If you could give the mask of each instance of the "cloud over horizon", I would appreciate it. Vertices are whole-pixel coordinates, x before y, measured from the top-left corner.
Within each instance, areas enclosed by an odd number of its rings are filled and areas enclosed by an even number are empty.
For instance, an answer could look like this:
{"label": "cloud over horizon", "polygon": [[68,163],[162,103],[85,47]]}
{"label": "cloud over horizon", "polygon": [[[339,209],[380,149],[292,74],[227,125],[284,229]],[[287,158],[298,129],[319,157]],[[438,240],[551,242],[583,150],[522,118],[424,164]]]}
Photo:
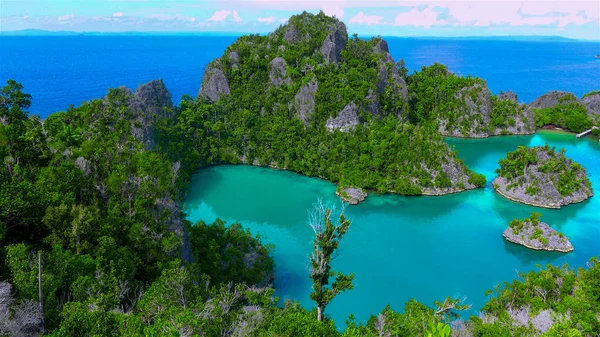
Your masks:
{"label": "cloud over horizon", "polygon": [[[489,0],[471,1],[441,0],[437,1],[345,0],[316,1],[312,0],[269,0],[135,1],[103,0],[77,1],[23,0],[4,2],[0,21],[2,30],[36,29],[86,31],[165,31],[202,32],[219,31],[245,33],[267,33],[283,23],[291,16],[305,10],[314,13],[322,10],[325,14],[336,17],[346,23],[350,32],[365,35],[404,36],[479,36],[502,35],[555,35],[574,38],[600,40],[600,1],[542,1],[538,0],[504,1]],[[33,5],[43,3],[44,7]]]}

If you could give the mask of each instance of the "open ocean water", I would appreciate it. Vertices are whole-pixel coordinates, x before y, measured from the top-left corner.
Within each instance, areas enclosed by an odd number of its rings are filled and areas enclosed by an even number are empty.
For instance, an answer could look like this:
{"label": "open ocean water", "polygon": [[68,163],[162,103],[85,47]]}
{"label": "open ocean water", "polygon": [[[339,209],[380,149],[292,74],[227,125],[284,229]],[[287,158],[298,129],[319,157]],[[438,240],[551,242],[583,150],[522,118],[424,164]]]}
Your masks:
{"label": "open ocean water", "polygon": [[[11,78],[23,83],[26,92],[33,94],[33,103],[30,112],[45,117],[55,111],[65,110],[71,104],[78,105],[85,101],[104,96],[108,88],[124,85],[132,89],[153,79],[162,78],[171,92],[174,102],[178,103],[184,94],[196,97],[205,66],[213,59],[222,55],[227,46],[235,41],[235,36],[83,36],[0,36],[0,81],[4,83]],[[579,97],[589,91],[600,89],[600,59],[595,59],[595,55],[600,54],[600,42],[554,42],[400,38],[386,38],[392,55],[396,61],[403,58],[411,72],[436,62],[445,64],[455,73],[482,77],[486,80],[492,93],[509,90],[516,92],[521,101],[528,102],[550,90],[560,90],[574,92]]]}

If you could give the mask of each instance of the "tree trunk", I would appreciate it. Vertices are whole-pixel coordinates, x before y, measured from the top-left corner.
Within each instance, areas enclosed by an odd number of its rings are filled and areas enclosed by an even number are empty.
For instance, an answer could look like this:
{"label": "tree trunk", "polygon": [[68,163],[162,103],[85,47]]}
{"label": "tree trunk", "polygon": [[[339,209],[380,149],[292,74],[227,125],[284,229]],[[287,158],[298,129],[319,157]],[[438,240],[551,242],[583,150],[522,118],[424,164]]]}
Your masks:
{"label": "tree trunk", "polygon": [[38,279],[39,297],[39,301],[41,316],[41,332],[45,334],[44,323],[44,299],[43,295],[42,278],[42,272],[41,255],[41,251],[38,251]]}
{"label": "tree trunk", "polygon": [[317,311],[318,315],[317,318],[320,323],[322,320],[322,314],[323,310],[322,306],[317,306]]}

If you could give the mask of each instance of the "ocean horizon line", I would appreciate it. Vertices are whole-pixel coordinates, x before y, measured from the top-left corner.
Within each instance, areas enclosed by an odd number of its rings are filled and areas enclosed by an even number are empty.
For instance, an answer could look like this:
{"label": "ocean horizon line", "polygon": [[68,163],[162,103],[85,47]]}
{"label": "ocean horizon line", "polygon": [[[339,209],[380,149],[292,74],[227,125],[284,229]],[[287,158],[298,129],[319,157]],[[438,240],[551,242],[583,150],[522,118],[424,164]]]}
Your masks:
{"label": "ocean horizon line", "polygon": [[[0,31],[0,36],[100,36],[217,36],[215,37],[224,36],[234,37],[255,34],[267,36],[268,32],[238,32],[216,31],[132,31],[112,32],[90,31],[73,31],[63,30],[59,31],[36,29],[24,29],[20,30]],[[440,36],[418,35],[382,35],[358,34],[358,36],[364,38],[369,36],[373,37],[380,36],[386,38],[411,39],[450,40],[468,40],[521,41],[534,42],[532,41],[549,42],[600,42],[600,40],[573,38],[554,35],[481,35],[459,36]]]}

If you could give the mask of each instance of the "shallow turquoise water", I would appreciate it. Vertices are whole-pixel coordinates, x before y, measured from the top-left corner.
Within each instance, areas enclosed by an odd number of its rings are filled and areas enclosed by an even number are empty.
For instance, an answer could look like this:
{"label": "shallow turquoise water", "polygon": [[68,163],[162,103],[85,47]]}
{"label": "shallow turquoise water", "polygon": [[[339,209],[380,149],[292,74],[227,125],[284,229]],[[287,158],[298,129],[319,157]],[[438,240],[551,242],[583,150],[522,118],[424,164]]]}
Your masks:
{"label": "shallow turquoise water", "polygon": [[[362,323],[388,305],[399,311],[408,299],[414,298],[428,305],[449,295],[465,297],[473,306],[472,313],[476,313],[485,301],[484,291],[503,281],[514,279],[517,271],[535,270],[536,264],[545,264],[583,266],[590,257],[600,255],[600,196],[595,196],[582,203],[555,210],[542,209],[514,203],[496,195],[490,185],[498,160],[518,145],[542,145],[546,143],[567,150],[567,156],[581,163],[587,170],[598,195],[600,190],[600,145],[595,141],[584,139],[576,140],[573,135],[542,132],[532,136],[497,137],[481,140],[448,139],[448,143],[455,147],[467,165],[488,178],[488,185],[483,189],[439,197],[406,197],[394,195],[370,195],[363,204],[345,209],[353,224],[340,247],[340,254],[334,263],[334,268],[355,275],[355,289],[340,295],[325,309],[340,327],[351,312]],[[275,244],[274,257],[277,265],[275,287],[280,298],[299,300],[306,308],[313,308],[309,299],[310,287],[307,270],[312,231],[307,223],[308,211],[320,197],[324,202],[339,203],[335,195],[335,184],[289,172],[246,166],[217,166],[202,169],[194,175],[184,206],[190,220],[211,222],[220,217],[230,222],[239,221],[267,242]],[[537,252],[504,241],[501,234],[511,220],[528,216],[534,210],[543,214],[543,220],[568,235],[576,250],[569,254]]]}

